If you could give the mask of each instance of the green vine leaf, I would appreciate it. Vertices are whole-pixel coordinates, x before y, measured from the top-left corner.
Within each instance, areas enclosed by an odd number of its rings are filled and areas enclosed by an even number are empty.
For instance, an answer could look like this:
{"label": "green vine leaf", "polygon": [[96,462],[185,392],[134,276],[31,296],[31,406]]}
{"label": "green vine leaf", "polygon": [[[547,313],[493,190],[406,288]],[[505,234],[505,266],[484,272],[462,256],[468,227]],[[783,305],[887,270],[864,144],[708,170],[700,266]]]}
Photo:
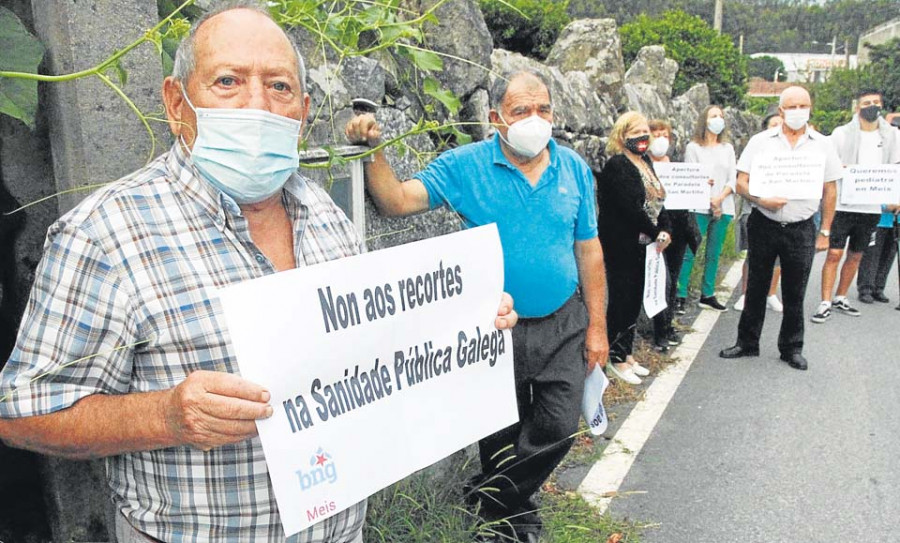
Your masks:
{"label": "green vine leaf", "polygon": [[461,107],[461,103],[454,93],[449,90],[442,88],[439,82],[433,78],[426,78],[423,83],[423,90],[426,95],[430,96],[440,102],[448,110],[451,115],[455,115]]}
{"label": "green vine leaf", "polygon": [[[29,32],[15,14],[4,7],[0,7],[0,51],[4,51],[0,58],[0,71],[25,72],[36,73],[45,51],[40,41]],[[0,77],[0,114],[5,114],[20,120],[33,129],[38,100],[37,81]]]}
{"label": "green vine leaf", "polygon": [[422,70],[429,72],[442,70],[443,66],[443,60],[435,53],[421,49],[409,47],[403,47],[403,49],[412,61],[415,66]]}

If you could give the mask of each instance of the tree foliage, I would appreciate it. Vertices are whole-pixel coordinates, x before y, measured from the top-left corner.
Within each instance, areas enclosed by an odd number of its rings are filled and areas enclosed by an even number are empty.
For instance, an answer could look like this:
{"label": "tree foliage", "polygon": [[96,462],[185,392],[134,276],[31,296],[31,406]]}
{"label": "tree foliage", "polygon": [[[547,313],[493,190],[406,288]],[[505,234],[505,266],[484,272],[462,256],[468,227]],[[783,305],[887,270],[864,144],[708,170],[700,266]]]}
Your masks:
{"label": "tree foliage", "polygon": [[775,57],[765,55],[748,59],[747,64],[747,68],[748,76],[761,78],[767,81],[775,81],[776,73],[778,76],[777,81],[786,81],[786,70],[782,61]]}
{"label": "tree foliage", "polygon": [[[856,52],[858,36],[871,28],[900,16],[900,3],[895,0],[754,0],[724,0],[722,31],[737,41],[739,36],[744,35],[744,53],[775,52],[830,53],[832,40],[836,40],[837,53],[844,53],[843,46],[846,39],[849,43],[850,53]],[[574,17],[613,17],[620,25],[630,22],[642,14],[657,16],[668,10],[681,10],[700,17],[712,25],[715,3],[711,0],[606,0],[599,2],[592,0],[569,0],[569,13]]]}
{"label": "tree foliage", "polygon": [[678,95],[698,83],[707,83],[712,101],[724,105],[740,105],[746,90],[746,60],[739,53],[729,37],[719,34],[700,18],[681,11],[670,11],[657,18],[641,15],[632,22],[619,27],[626,66],[633,61],[641,47],[649,45],[662,45],[666,51],[666,55],[679,63],[679,71],[673,86],[673,92]]}
{"label": "tree foliage", "polygon": [[493,40],[494,47],[504,49],[542,60],[546,58],[562,30],[571,20],[567,12],[568,2],[564,0],[560,2],[549,2],[538,0],[479,0],[479,5]]}
{"label": "tree foliage", "polygon": [[885,109],[889,111],[900,109],[900,38],[896,38],[880,46],[872,46],[870,54],[871,63],[857,69],[834,70],[827,81],[813,86],[811,92],[814,102],[812,120],[818,128],[828,133],[835,127],[850,120],[855,97],[861,89],[873,88],[882,91]]}

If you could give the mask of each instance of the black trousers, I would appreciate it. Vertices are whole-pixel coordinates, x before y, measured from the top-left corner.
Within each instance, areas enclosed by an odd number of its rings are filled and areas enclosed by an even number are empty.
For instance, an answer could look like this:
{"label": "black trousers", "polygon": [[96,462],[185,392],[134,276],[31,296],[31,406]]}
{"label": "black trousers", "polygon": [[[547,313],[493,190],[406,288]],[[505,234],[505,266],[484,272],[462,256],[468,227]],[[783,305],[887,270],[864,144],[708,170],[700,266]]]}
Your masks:
{"label": "black trousers", "polygon": [[[519,422],[479,441],[482,475],[473,483],[483,489],[471,496],[481,499],[483,513],[496,519],[509,517],[529,508],[528,500],[539,488],[567,453],[574,440],[571,436],[577,431],[584,386],[586,364],[583,354],[588,315],[581,293],[577,291],[561,308],[545,318],[521,318],[513,329],[514,365]],[[517,518],[510,518],[510,522],[516,523]]]}
{"label": "black trousers", "polygon": [[674,317],[674,307],[677,290],[677,285],[684,257],[688,244],[685,239],[677,240],[673,236],[673,240],[663,253],[667,271],[666,298],[667,308],[653,317],[654,333],[654,339],[658,342],[663,341],[673,329],[672,324]]}
{"label": "black trousers", "polygon": [[622,243],[609,240],[603,246],[608,289],[607,304],[607,329],[611,362],[623,362],[627,356],[632,354],[637,319],[640,313],[642,304],[645,269],[646,246],[636,243]]}
{"label": "black trousers", "polygon": [[766,300],[771,282],[775,259],[780,258],[782,273],[782,295],[784,308],[778,342],[779,351],[783,356],[802,352],[804,337],[804,298],[815,252],[816,227],[812,218],[799,222],[783,224],[769,219],[755,208],[748,219],[749,248],[748,253],[748,283],[745,300],[745,306],[739,322],[738,344],[748,348],[758,348],[766,312]]}
{"label": "black trousers", "polygon": [[891,267],[897,254],[897,245],[891,228],[884,228],[878,227],[876,231],[876,242],[874,246],[867,247],[865,251],[859,267],[857,279],[857,289],[859,294],[883,293]]}

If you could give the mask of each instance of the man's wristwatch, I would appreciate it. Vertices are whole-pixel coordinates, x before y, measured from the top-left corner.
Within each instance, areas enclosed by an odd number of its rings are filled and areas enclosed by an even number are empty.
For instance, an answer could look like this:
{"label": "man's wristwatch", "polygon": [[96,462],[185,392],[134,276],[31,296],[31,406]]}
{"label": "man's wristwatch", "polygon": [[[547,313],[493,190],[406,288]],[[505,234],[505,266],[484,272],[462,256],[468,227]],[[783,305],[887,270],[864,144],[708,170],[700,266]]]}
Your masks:
{"label": "man's wristwatch", "polygon": [[819,235],[825,236],[826,237],[830,237],[830,230],[822,229],[819,231]]}

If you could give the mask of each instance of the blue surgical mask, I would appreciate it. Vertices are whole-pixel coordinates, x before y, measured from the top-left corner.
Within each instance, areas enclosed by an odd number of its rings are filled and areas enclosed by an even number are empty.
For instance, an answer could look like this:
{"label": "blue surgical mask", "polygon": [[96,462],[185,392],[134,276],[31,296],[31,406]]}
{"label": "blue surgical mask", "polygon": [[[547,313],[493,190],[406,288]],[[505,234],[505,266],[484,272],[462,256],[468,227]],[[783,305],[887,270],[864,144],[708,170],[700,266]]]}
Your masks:
{"label": "blue surgical mask", "polygon": [[193,164],[204,179],[240,204],[252,204],[265,200],[280,191],[290,176],[299,166],[298,142],[303,124],[299,121],[258,109],[195,108],[184,92],[185,99],[197,117],[197,135],[190,153]]}
{"label": "blue surgical mask", "polygon": [[724,130],[725,126],[725,120],[721,117],[714,117],[707,120],[707,128],[712,134],[719,135]]}

